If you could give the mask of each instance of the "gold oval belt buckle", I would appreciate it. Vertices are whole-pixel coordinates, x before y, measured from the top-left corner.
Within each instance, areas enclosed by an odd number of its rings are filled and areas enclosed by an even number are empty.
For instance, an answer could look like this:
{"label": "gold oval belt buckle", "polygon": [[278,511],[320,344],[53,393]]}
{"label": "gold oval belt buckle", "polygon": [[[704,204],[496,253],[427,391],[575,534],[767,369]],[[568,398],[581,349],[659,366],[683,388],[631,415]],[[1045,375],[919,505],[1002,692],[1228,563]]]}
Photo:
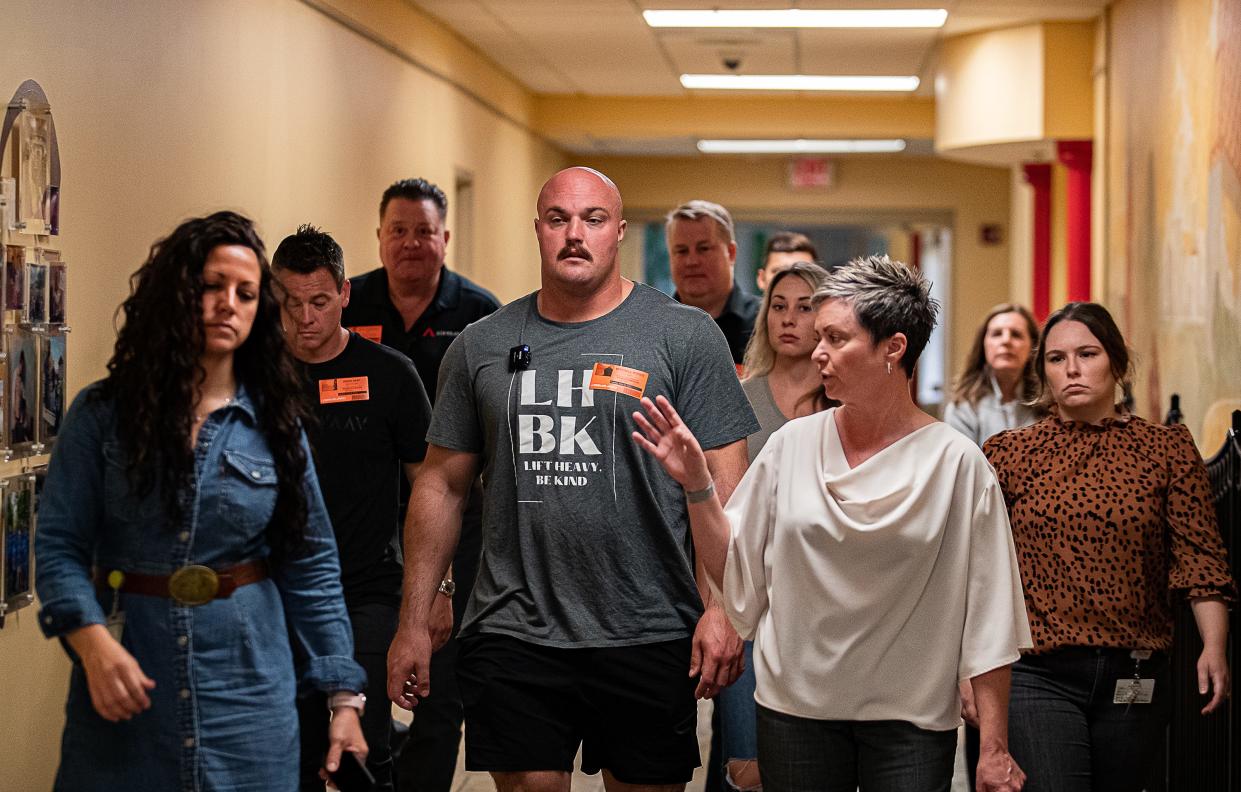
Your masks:
{"label": "gold oval belt buckle", "polygon": [[219,589],[219,578],[216,572],[210,568],[202,565],[187,565],[175,571],[169,578],[168,587],[170,596],[183,606],[199,606],[214,599]]}

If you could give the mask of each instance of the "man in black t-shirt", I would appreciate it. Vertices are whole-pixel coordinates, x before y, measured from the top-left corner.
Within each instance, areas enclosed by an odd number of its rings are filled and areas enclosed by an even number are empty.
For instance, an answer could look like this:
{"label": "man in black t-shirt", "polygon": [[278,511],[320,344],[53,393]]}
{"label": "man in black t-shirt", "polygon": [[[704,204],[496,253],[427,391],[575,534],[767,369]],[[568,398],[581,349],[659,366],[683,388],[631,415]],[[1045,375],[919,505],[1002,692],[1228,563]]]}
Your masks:
{"label": "man in black t-shirt", "polygon": [[[363,712],[362,723],[369,750],[367,765],[376,778],[378,790],[392,790],[391,719],[385,695],[387,651],[395,631],[400,602],[402,568],[392,541],[400,522],[400,480],[411,480],[426,451],[425,435],[431,409],[422,383],[412,364],[404,356],[350,332],[341,325],[341,312],[350,300],[350,284],[345,280],[342,250],[330,236],[306,224],[279,245],[272,260],[286,337],[293,353],[305,366],[307,394],[315,406],[316,420],[307,427],[317,472],[338,545],[344,594],[353,629],[355,658],[367,672],[371,703]],[[316,772],[324,752],[328,709],[322,695],[311,695],[299,700],[302,742],[302,789],[320,791],[324,787]]]}
{"label": "man in black t-shirt", "polygon": [[[494,312],[501,305],[491,293],[445,266],[445,252],[451,234],[445,226],[448,199],[438,186],[420,178],[399,180],[386,189],[380,201],[378,237],[381,267],[351,279],[352,295],[342,314],[345,327],[402,353],[414,363],[433,402],[436,394],[440,364],[450,344],[466,326]],[[422,702],[398,761],[398,785],[403,792],[450,792],[460,744],[463,717],[462,702],[454,680],[458,644],[453,636],[433,656],[433,669],[442,683]],[[459,626],[475,578],[481,546],[481,489],[476,485],[464,516],[460,541],[446,580],[451,580],[444,590],[454,589],[450,610],[438,603],[434,619],[440,626],[450,621]],[[402,501],[408,497],[408,488],[403,488]]]}

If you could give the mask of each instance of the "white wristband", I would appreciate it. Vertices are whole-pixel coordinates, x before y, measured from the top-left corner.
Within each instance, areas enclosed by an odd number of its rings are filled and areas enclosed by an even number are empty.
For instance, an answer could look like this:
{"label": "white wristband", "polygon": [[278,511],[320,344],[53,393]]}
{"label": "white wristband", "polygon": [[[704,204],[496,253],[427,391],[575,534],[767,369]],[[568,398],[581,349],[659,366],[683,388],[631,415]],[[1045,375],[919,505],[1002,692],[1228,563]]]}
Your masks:
{"label": "white wristband", "polygon": [[363,714],[367,697],[361,693],[355,693],[351,691],[338,691],[331,694],[328,699],[328,708],[330,712],[334,712],[338,707],[349,707],[357,710],[360,717]]}

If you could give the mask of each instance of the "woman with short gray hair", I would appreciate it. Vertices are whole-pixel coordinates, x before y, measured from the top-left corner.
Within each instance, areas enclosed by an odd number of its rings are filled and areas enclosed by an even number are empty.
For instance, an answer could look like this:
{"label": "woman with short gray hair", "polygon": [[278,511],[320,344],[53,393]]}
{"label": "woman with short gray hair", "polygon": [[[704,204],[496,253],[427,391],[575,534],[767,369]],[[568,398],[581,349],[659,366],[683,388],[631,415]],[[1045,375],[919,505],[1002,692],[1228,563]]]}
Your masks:
{"label": "woman with short gray hair", "polygon": [[826,394],[842,406],[791,421],[773,434],[730,499],[727,511],[716,497],[699,443],[666,400],[644,400],[634,439],[685,488],[695,547],[738,633],[754,642],[759,761],[764,790],[855,790],[859,785],[868,792],[923,792],[950,789],[960,714],[958,680],[972,680],[982,729],[977,789],[1019,791],[1025,778],[1008,753],[1006,725],[1010,665],[1030,640],[1019,574],[1003,499],[991,468],[975,444],[920,410],[910,394],[910,379],[939,312],[926,281],[909,267],[884,256],[855,260],[833,271],[815,295],[817,346],[814,353]]}

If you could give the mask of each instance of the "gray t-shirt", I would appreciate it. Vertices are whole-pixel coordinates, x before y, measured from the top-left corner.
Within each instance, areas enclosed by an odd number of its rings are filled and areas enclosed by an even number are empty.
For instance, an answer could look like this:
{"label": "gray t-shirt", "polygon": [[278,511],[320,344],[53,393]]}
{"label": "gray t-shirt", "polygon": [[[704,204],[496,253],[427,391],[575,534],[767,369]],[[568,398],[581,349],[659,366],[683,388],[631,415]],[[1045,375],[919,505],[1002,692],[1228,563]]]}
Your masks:
{"label": "gray t-shirt", "polygon": [[771,391],[767,375],[751,378],[742,382],[742,387],[751,405],[760,426],[759,430],[747,438],[748,462],[752,464],[772,433],[789,421],[779,409]]}
{"label": "gray t-shirt", "polygon": [[[462,633],[503,633],[550,647],[634,646],[690,636],[703,608],[693,576],[691,539],[683,490],[631,438],[638,401],[625,386],[616,391],[590,388],[595,363],[646,373],[645,396],[666,395],[707,450],[740,440],[759,428],[739,384],[725,337],[706,313],[678,303],[650,287],[637,284],[622,304],[603,317],[583,323],[555,323],[540,317],[532,294],[469,326],[450,346],[442,365],[428,443],[483,456],[483,554],[477,580],[462,623]],[[509,349],[523,342],[531,348],[531,363],[525,371],[510,371]]]}

